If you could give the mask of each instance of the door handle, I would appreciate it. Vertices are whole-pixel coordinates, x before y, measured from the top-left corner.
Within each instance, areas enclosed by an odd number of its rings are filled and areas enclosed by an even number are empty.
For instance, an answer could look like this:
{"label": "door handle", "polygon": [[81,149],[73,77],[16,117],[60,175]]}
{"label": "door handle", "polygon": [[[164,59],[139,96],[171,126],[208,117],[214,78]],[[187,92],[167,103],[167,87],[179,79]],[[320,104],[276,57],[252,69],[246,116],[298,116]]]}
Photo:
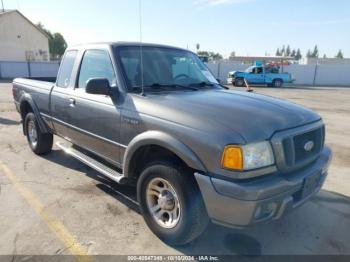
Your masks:
{"label": "door handle", "polygon": [[70,98],[69,101],[69,106],[74,107],[75,107],[76,103],[76,100],[74,98]]}

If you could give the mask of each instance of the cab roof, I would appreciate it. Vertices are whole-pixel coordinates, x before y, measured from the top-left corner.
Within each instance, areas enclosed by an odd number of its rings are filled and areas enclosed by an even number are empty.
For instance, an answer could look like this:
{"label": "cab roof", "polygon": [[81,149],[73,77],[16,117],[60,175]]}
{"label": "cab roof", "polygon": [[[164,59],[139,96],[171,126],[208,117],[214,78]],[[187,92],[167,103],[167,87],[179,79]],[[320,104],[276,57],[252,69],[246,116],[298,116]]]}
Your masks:
{"label": "cab roof", "polygon": [[95,48],[102,47],[110,47],[129,46],[137,46],[137,47],[142,45],[144,47],[153,47],[168,48],[182,50],[187,51],[191,51],[186,49],[172,46],[168,45],[159,44],[151,43],[130,42],[125,42],[119,41],[121,42],[95,42],[82,44],[74,45],[68,47],[68,50],[73,49],[85,49],[95,47]]}

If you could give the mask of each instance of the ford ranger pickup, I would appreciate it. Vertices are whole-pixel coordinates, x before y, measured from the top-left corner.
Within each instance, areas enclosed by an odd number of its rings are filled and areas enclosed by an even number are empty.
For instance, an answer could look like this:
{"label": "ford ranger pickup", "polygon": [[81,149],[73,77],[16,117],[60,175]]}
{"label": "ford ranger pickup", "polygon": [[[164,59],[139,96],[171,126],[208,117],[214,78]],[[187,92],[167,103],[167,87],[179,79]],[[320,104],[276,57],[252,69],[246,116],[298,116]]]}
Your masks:
{"label": "ford ranger pickup", "polygon": [[187,50],[161,45],[119,42],[78,45],[68,48],[61,62],[57,79],[32,79],[18,78],[13,81],[13,94],[16,107],[23,121],[23,131],[33,152],[40,155],[49,153],[52,149],[54,135],[61,137],[56,145],[68,154],[94,169],[117,183],[135,186],[140,210],[148,226],[161,240],[173,245],[181,245],[191,242],[203,232],[210,221],[227,227],[242,228],[263,222],[275,220],[306,202],[320,190],[327,176],[332,152],[325,144],[325,126],[320,116],[311,110],[289,102],[262,95],[231,90],[220,85],[196,54]]}

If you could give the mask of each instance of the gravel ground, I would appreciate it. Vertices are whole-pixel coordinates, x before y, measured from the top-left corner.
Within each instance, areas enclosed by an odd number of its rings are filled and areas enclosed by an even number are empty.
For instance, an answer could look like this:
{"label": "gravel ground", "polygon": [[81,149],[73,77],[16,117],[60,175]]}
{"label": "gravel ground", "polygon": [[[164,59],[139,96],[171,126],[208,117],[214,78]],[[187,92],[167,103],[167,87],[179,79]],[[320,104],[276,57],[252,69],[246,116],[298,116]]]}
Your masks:
{"label": "gravel ground", "polygon": [[306,106],[317,111],[323,118],[327,126],[327,143],[334,150],[334,157],[330,170],[330,174],[322,191],[304,206],[278,221],[241,231],[211,225],[203,236],[187,246],[179,248],[169,247],[152,234],[139,214],[137,205],[128,198],[135,198],[134,189],[121,187],[106,179],[90,168],[63,153],[55,147],[50,156],[38,157],[31,152],[21,132],[20,119],[12,103],[11,85],[2,83],[0,87],[0,160],[2,164],[0,171],[0,255],[20,254],[29,255],[79,254],[79,250],[87,254],[119,255],[150,254],[242,254],[350,254],[350,145],[348,137],[350,136],[350,88],[285,88],[281,89],[263,88],[254,88],[256,92],[286,99]]}

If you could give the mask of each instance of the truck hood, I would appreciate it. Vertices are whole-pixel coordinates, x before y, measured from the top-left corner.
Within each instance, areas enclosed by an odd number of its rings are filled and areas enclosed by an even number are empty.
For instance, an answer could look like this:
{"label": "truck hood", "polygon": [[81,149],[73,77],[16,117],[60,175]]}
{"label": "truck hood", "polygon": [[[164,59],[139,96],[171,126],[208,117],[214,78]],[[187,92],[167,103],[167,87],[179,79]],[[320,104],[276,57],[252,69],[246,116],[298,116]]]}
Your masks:
{"label": "truck hood", "polygon": [[232,71],[228,73],[232,76],[233,76],[237,74],[244,73],[243,71]]}
{"label": "truck hood", "polygon": [[321,119],[319,115],[310,110],[298,105],[286,101],[263,95],[226,90],[207,90],[209,91],[185,92],[173,92],[165,94],[161,94],[151,95],[138,106],[138,111],[156,117],[193,128],[209,132],[215,132],[215,130],[221,130],[218,133],[233,131],[241,135],[246,142],[251,142],[268,139],[276,132],[304,125]]}

